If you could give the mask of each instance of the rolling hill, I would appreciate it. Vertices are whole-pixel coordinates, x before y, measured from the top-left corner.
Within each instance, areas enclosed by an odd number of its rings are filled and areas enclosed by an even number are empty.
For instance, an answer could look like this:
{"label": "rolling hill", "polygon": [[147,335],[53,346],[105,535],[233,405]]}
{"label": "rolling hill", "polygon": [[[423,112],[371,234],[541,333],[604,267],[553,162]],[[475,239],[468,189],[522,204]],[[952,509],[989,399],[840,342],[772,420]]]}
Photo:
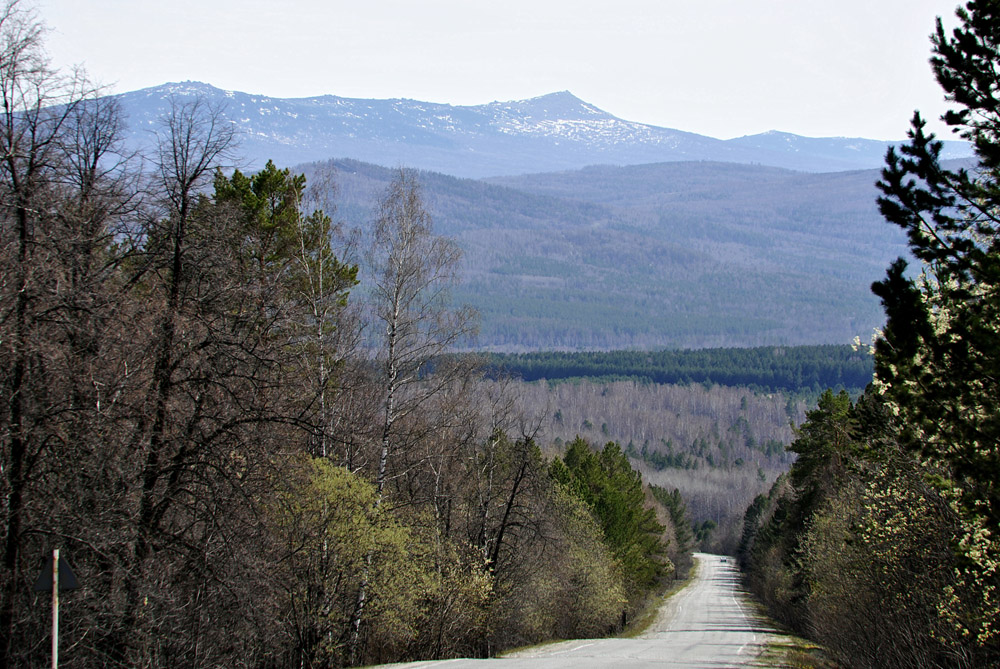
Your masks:
{"label": "rolling hill", "polygon": [[[776,131],[727,141],[622,120],[565,92],[525,100],[461,107],[408,100],[361,100],[328,96],[289,100],[224,90],[192,81],[125,93],[117,96],[129,120],[128,145],[147,147],[171,101],[203,100],[240,129],[242,166],[253,170],[269,158],[309,174],[326,165],[336,169],[338,215],[349,226],[366,227],[375,201],[399,165],[417,169],[438,232],[454,238],[465,251],[464,280],[455,297],[478,308],[483,318],[479,346],[498,351],[744,346],[847,343],[856,335],[865,338],[884,320],[879,303],[869,290],[891,260],[907,251],[902,233],[883,222],[876,209],[878,169],[888,143],[864,139],[806,138]],[[966,144],[948,143],[948,156],[967,155]]]}
{"label": "rolling hill", "polygon": [[[906,252],[904,235],[881,219],[875,206],[877,170],[816,174],[759,166],[700,162],[603,167],[489,180],[462,179],[433,172],[419,173],[424,199],[435,220],[435,231],[453,238],[464,248],[464,281],[455,297],[478,308],[482,316],[481,347],[501,351],[736,346],[847,343],[856,335],[865,338],[884,321],[878,300],[869,291],[870,282],[881,278],[890,260]],[[337,170],[339,217],[349,225],[367,222],[375,199],[395,171],[352,160],[297,166],[308,175],[323,165]]]}

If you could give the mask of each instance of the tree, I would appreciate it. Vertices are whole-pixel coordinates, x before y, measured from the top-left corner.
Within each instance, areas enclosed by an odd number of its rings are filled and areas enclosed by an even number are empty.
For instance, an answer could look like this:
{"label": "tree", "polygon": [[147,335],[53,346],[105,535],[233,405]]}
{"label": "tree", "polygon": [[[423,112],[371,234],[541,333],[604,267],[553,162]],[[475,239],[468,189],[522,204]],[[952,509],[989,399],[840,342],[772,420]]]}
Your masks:
{"label": "tree", "polygon": [[675,488],[671,491],[665,488],[649,484],[648,488],[653,498],[663,505],[669,516],[673,539],[667,546],[670,560],[674,563],[675,568],[674,579],[683,579],[687,577],[688,571],[692,564],[691,554],[696,545],[692,525],[687,512],[686,504],[680,493],[679,489]]}
{"label": "tree", "polygon": [[273,624],[282,629],[279,655],[275,664],[317,667],[345,665],[356,596],[364,572],[380,596],[373,614],[379,622],[378,632],[382,645],[404,645],[417,634],[421,599],[433,583],[433,570],[429,568],[429,547],[382,508],[374,507],[375,485],[324,458],[300,455],[292,460],[276,482],[266,513],[275,532],[274,555],[270,558],[276,573],[267,581],[276,594],[269,602]]}
{"label": "tree", "polygon": [[[38,659],[30,654],[39,628],[33,626],[23,582],[35,568],[35,559],[48,545],[76,541],[79,546],[101,534],[110,515],[98,508],[84,527],[79,522],[91,508],[93,483],[100,475],[90,466],[109,459],[95,425],[108,406],[107,390],[119,387],[121,368],[114,368],[107,356],[108,333],[117,327],[117,305],[108,297],[116,268],[122,260],[126,227],[122,224],[132,198],[131,186],[114,154],[122,120],[114,101],[99,99],[81,71],[66,77],[51,69],[41,41],[46,31],[34,13],[15,0],[0,8],[0,330],[0,664],[33,664]],[[71,458],[87,468],[70,471],[58,464]]]}
{"label": "tree", "polygon": [[912,458],[902,453],[883,452],[879,462],[860,464],[857,474],[844,482],[812,515],[801,541],[798,561],[809,585],[808,600],[809,630],[817,640],[853,667],[882,667],[971,666],[967,642],[938,612],[946,603],[957,561],[948,541],[956,536],[955,515],[941,494],[932,488]]}
{"label": "tree", "polygon": [[[333,224],[326,212],[318,208],[306,213],[303,204],[306,193],[305,175],[292,175],[287,168],[280,170],[269,160],[262,170],[249,176],[237,170],[227,177],[220,169],[215,173],[214,201],[217,206],[229,209],[237,221],[236,252],[247,266],[245,271],[256,277],[265,277],[277,287],[269,295],[280,295],[283,318],[275,324],[276,334],[287,349],[285,376],[289,379],[284,392],[298,407],[292,410],[312,433],[310,449],[319,457],[332,457],[332,398],[335,375],[351,348],[343,334],[348,327],[342,320],[349,292],[357,283],[358,266],[345,264],[335,254],[332,246]],[[274,309],[277,305],[268,303],[267,308]]]}
{"label": "tree", "polygon": [[[368,264],[374,274],[371,286],[373,316],[377,329],[376,361],[379,372],[376,382],[379,392],[379,453],[374,475],[377,494],[375,504],[381,506],[389,476],[402,477],[412,463],[405,456],[413,438],[403,428],[405,421],[462,372],[450,373],[443,354],[473,332],[473,313],[466,309],[453,309],[449,303],[449,289],[456,280],[460,253],[453,242],[433,234],[431,218],[424,206],[414,174],[401,170],[378,203]],[[367,584],[363,583],[358,595],[354,640],[355,651],[368,594]]]}
{"label": "tree", "polygon": [[796,438],[787,449],[799,455],[791,469],[790,476],[798,497],[797,504],[798,521],[802,526],[821,503],[834,492],[846,477],[846,471],[856,459],[859,449],[856,440],[857,422],[853,414],[853,407],[846,390],[836,394],[827,389],[820,397],[815,410],[807,412],[806,421],[797,431]]}
{"label": "tree", "polygon": [[609,634],[620,628],[622,612],[629,604],[621,565],[604,539],[604,533],[587,504],[567,488],[556,486],[552,491],[552,505],[546,509],[549,521],[546,530],[549,540],[532,551],[522,551],[525,557],[531,557],[519,566],[520,574],[516,581],[505,584],[506,600],[502,607],[506,616],[499,621],[498,627],[508,635],[508,643],[521,645],[552,638],[594,638]]}
{"label": "tree", "polygon": [[563,459],[552,461],[552,476],[588,505],[602,529],[606,543],[621,566],[630,602],[634,604],[655,585],[668,569],[665,563],[665,547],[662,542],[664,528],[656,519],[655,511],[647,506],[641,476],[631,468],[627,459],[615,442],[609,442],[599,453],[593,453],[585,440],[578,438],[568,445]]}
{"label": "tree", "polygon": [[843,488],[853,484],[863,450],[858,432],[858,420],[849,396],[843,391],[837,394],[827,389],[819,398],[816,409],[807,412],[805,421],[796,431],[796,438],[787,449],[799,455],[787,476],[779,477],[768,496],[759,495],[747,509],[739,552],[752,587],[782,621],[805,633],[811,631],[809,600],[812,578],[802,566],[802,544],[817,516]]}
{"label": "tree", "polygon": [[1000,62],[1000,14],[995,2],[973,0],[956,11],[961,23],[949,36],[939,20],[933,36],[932,68],[948,99],[957,104],[942,119],[974,147],[978,165],[971,169],[951,170],[940,161],[941,143],[925,132],[925,123],[915,113],[908,143],[888,153],[879,187],[884,192],[878,203],[885,218],[907,231],[911,253],[923,264],[919,277],[906,274],[904,261],[897,261],[873,289],[885,305],[887,320],[884,337],[876,343],[876,385],[899,420],[900,440],[904,447],[932,466],[930,474],[960,512],[965,531],[956,548],[962,558],[961,577],[953,586],[953,602],[942,611],[991,658],[1000,653],[1000,597],[1000,496],[1000,416],[995,399],[1000,395],[1000,217],[1000,93],[994,81]]}
{"label": "tree", "polygon": [[[219,113],[199,101],[183,104],[175,101],[161,128],[155,171],[151,178],[155,204],[144,224],[141,249],[129,281],[147,299],[149,318],[137,317],[138,325],[150,328],[145,350],[134,352],[133,364],[150,371],[136,379],[135,418],[128,441],[135,462],[139,463],[139,481],[131,553],[126,559],[124,622],[111,657],[120,662],[137,662],[136,652],[149,641],[137,628],[143,601],[148,601],[149,558],[174,541],[185,542],[176,528],[194,520],[181,517],[198,506],[190,499],[200,474],[219,464],[209,452],[233,433],[225,428],[226,420],[214,413],[213,395],[237,375],[253,378],[254,371],[223,369],[241,358],[237,351],[254,326],[245,319],[238,331],[231,330],[238,322],[227,317],[242,310],[241,296],[231,280],[225,247],[229,227],[211,219],[200,195],[221,159],[225,159],[234,139],[232,128],[224,124]],[[233,355],[218,355],[226,347]]]}
{"label": "tree", "polygon": [[[381,494],[389,472],[389,459],[397,449],[405,446],[396,430],[398,421],[420,406],[442,384],[449,380],[448,375],[438,374],[430,386],[421,388],[432,363],[445,363],[441,356],[452,347],[473,333],[473,313],[466,309],[453,309],[449,303],[449,290],[457,278],[460,250],[452,241],[433,234],[431,218],[424,207],[415,175],[401,170],[378,204],[369,263],[375,275],[372,287],[372,298],[375,321],[379,330],[378,364],[381,371],[380,382],[383,391],[381,449],[375,480]],[[411,388],[416,391],[409,395],[403,394]]]}

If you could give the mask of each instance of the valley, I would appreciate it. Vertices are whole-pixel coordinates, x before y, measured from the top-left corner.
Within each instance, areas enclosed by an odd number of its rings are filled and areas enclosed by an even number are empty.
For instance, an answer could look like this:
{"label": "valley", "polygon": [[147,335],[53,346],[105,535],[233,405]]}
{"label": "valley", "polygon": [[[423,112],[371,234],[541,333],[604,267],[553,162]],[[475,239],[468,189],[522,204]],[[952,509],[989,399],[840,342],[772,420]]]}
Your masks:
{"label": "valley", "polygon": [[[227,667],[480,666],[718,666],[981,667],[1000,666],[1000,288],[1000,19],[996,2],[970,1],[933,27],[930,64],[948,111],[898,112],[908,79],[890,64],[909,59],[901,28],[931,11],[921,3],[891,17],[877,3],[759,9],[735,2],[709,19],[698,3],[658,10],[491,5],[395,3],[388,9],[309,2],[247,8],[237,3],[89,3],[0,2],[0,631],[0,666]],[[113,58],[100,77],[143,71],[135,90],[116,92],[65,59],[64,48],[86,59],[107,47]],[[655,123],[687,123],[729,139],[621,118],[561,87]],[[760,131],[774,123],[806,132],[871,132],[882,139]],[[797,637],[781,650],[768,615]]]}

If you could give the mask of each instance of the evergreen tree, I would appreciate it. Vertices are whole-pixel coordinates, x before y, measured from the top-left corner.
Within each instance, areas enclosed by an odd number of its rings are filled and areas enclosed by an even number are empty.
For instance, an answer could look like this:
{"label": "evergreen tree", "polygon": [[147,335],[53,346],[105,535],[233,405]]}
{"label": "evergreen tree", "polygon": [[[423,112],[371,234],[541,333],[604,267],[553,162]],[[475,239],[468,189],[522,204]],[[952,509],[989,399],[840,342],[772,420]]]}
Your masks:
{"label": "evergreen tree", "polygon": [[858,450],[854,442],[856,425],[851,402],[847,393],[843,391],[836,395],[828,389],[821,395],[816,409],[807,413],[807,421],[798,429],[795,441],[789,446],[789,450],[798,454],[798,458],[792,467],[790,475],[798,497],[798,507],[803,522],[832,491],[844,476],[844,471]]}
{"label": "evergreen tree", "polygon": [[957,11],[961,24],[949,37],[939,20],[934,34],[932,66],[946,96],[958,106],[942,118],[954,131],[973,144],[978,162],[974,168],[953,170],[940,163],[941,143],[925,131],[924,121],[915,114],[907,145],[889,153],[879,186],[883,193],[878,203],[885,218],[908,232],[910,249],[923,266],[919,277],[906,274],[904,261],[897,261],[873,290],[882,299],[888,317],[884,336],[876,345],[876,386],[899,419],[901,443],[924,462],[961,516],[965,532],[956,545],[964,566],[944,614],[987,653],[1000,654],[1000,601],[996,595],[1000,581],[1000,413],[1000,253],[1000,92],[995,80],[1000,61],[1000,2],[973,0]]}
{"label": "evergreen tree", "polygon": [[578,438],[569,444],[563,459],[554,461],[552,467],[552,477],[565,485],[586,503],[602,528],[606,542],[621,565],[632,596],[649,589],[664,573],[663,559],[665,548],[661,539],[665,528],[657,521],[654,510],[645,506],[645,494],[640,474],[632,469],[627,458],[616,443],[610,442],[598,453],[593,452],[585,440]]}

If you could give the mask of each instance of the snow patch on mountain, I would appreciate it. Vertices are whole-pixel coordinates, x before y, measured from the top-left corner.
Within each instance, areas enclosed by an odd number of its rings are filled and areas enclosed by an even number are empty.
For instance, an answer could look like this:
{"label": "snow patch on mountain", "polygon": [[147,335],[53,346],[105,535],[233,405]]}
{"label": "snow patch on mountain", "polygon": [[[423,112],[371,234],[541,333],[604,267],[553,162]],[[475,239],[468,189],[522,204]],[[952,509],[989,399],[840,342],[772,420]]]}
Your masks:
{"label": "snow patch on mountain", "polygon": [[457,106],[399,98],[383,100],[344,98],[332,95],[287,99],[215,88],[205,83],[186,81],[116,95],[131,121],[133,146],[148,146],[154,135],[141,129],[155,127],[168,112],[173,101],[204,100],[237,126],[243,139],[241,150],[250,166],[260,166],[269,158],[286,165],[333,158],[350,158],[391,166],[405,165],[459,176],[474,177],[579,168],[595,164],[625,165],[686,160],[754,163],[807,171],[831,171],[879,167],[888,143],[854,139],[812,139],[775,131],[726,141],[681,131],[622,120],[564,91],[527,99],[468,106]]}

